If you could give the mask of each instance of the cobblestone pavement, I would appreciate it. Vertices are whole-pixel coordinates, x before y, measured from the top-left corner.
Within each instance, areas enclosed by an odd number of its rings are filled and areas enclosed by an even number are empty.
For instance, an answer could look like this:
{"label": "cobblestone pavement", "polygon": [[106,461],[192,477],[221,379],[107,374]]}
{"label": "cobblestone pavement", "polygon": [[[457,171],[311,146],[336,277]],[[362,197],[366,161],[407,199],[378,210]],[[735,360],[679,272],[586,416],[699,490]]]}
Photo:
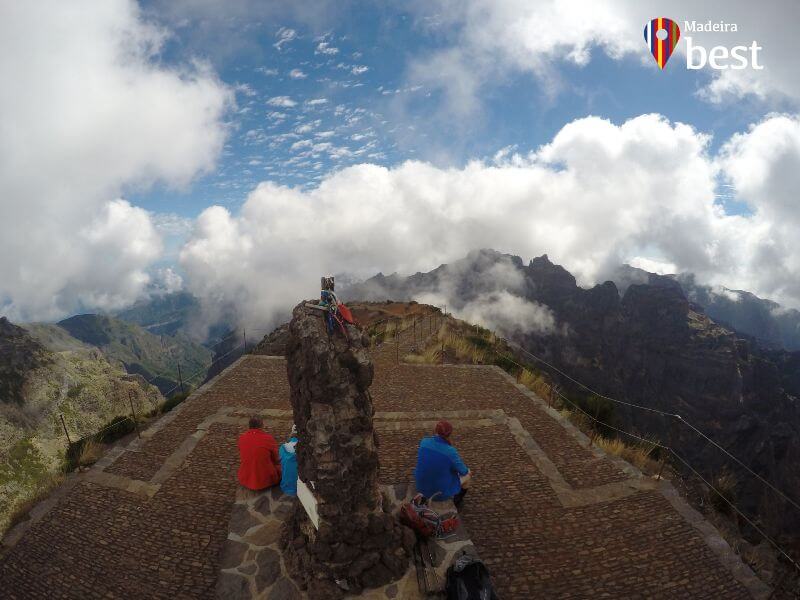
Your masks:
{"label": "cobblestone pavement", "polygon": [[[376,376],[372,392],[380,441],[381,481],[391,484],[409,482],[419,440],[442,414],[456,426],[455,442],[476,474],[462,515],[478,552],[490,568],[501,598],[565,597],[749,598],[747,568],[710,548],[709,543],[724,546],[712,530],[618,461],[610,460],[589,449],[537,401],[524,393],[498,369],[455,366],[409,366],[396,363],[396,356],[407,353],[414,341],[405,333],[397,347],[388,342],[375,351]],[[86,474],[77,476],[34,511],[31,521],[5,538],[6,549],[0,563],[0,598],[212,598],[221,566],[220,557],[236,495],[236,438],[249,411],[263,413],[267,428],[280,440],[288,435],[288,389],[284,360],[250,355],[242,359],[152,427],[126,449],[109,455]],[[721,561],[728,560],[740,573],[738,580]]]}

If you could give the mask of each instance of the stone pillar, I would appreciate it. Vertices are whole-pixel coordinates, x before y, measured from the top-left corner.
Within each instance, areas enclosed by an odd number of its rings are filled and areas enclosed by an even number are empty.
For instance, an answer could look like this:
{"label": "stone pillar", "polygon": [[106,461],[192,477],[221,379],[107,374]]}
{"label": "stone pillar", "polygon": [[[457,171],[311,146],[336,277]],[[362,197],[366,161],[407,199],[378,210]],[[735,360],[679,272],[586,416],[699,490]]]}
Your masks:
{"label": "stone pillar", "polygon": [[373,367],[368,353],[369,337],[357,327],[346,324],[348,336],[337,330],[329,336],[323,312],[300,303],[293,311],[286,351],[292,407],[300,441],[297,447],[298,476],[313,492],[317,502],[319,529],[312,523],[299,503],[285,533],[286,561],[298,583],[308,590],[310,598],[337,598],[346,592],[357,593],[366,587],[378,587],[402,576],[408,568],[409,530],[400,525],[392,515],[384,511],[382,497],[379,491],[377,441],[373,426],[374,410],[369,392],[373,376]]}

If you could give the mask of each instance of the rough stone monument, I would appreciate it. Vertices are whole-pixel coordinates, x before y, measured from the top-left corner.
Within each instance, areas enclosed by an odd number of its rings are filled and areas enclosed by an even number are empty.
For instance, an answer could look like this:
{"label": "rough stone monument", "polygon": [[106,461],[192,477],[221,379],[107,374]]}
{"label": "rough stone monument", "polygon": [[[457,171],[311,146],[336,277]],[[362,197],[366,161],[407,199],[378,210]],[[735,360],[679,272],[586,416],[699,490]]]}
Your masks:
{"label": "rough stone monument", "polygon": [[373,376],[373,367],[368,353],[369,337],[356,326],[346,323],[329,329],[325,311],[311,307],[315,302],[303,302],[294,308],[286,347],[287,367],[294,417],[300,440],[297,450],[299,480],[308,488],[304,504],[311,504],[312,519],[299,501],[284,533],[284,552],[287,564],[298,584],[308,592],[310,598],[338,598],[347,593],[360,593],[362,589],[382,586],[402,576],[407,571],[414,535],[385,510],[378,484],[377,438],[373,426],[374,410],[369,392]]}

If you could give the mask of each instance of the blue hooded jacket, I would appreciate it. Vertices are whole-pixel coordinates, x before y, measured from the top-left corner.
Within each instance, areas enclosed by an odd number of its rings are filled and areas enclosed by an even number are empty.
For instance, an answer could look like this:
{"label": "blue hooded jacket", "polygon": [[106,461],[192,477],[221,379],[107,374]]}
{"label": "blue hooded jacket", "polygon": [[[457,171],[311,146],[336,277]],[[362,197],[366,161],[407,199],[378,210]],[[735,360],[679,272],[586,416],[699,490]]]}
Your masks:
{"label": "blue hooded jacket", "polygon": [[282,473],[280,485],[281,490],[286,494],[290,496],[297,496],[297,479],[298,475],[297,460],[295,448],[299,438],[292,436],[288,442],[280,446],[279,451]]}
{"label": "blue hooded jacket", "polygon": [[451,498],[461,491],[460,476],[465,476],[469,472],[455,447],[437,435],[424,438],[420,443],[417,462],[414,474],[417,491],[429,498],[438,493],[435,500],[443,500]]}

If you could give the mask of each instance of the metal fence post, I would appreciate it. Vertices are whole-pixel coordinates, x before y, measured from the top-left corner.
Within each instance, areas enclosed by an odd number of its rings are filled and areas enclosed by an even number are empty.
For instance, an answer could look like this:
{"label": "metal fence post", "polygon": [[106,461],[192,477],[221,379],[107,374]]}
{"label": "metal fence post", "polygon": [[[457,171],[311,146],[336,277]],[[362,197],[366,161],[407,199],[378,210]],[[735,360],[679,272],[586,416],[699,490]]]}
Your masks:
{"label": "metal fence post", "polygon": [[400,364],[399,363],[399,326],[398,324],[395,328],[396,353],[396,363]]}
{"label": "metal fence post", "polygon": [[243,354],[246,354],[247,352],[247,343],[246,332],[246,328],[243,328],[243,344],[244,342],[243,350]]}
{"label": "metal fence post", "polygon": [[141,438],[139,427],[136,418],[133,401],[133,394],[132,390],[128,390],[130,406],[131,408],[131,415],[138,438]]}
{"label": "metal fence post", "polygon": [[178,362],[177,365],[178,372],[179,378],[179,382],[182,395],[184,392],[185,394],[184,386],[181,369],[180,362]]}
{"label": "metal fence post", "polygon": [[598,421],[599,413],[599,405],[595,412],[594,423],[592,429],[592,434],[590,438],[590,442],[589,446],[592,446],[598,433],[598,429],[599,419]]}
{"label": "metal fence post", "polygon": [[71,441],[65,422],[63,415],[64,414],[60,414],[60,418],[65,434],[66,437],[68,441],[68,447],[71,446]]}

